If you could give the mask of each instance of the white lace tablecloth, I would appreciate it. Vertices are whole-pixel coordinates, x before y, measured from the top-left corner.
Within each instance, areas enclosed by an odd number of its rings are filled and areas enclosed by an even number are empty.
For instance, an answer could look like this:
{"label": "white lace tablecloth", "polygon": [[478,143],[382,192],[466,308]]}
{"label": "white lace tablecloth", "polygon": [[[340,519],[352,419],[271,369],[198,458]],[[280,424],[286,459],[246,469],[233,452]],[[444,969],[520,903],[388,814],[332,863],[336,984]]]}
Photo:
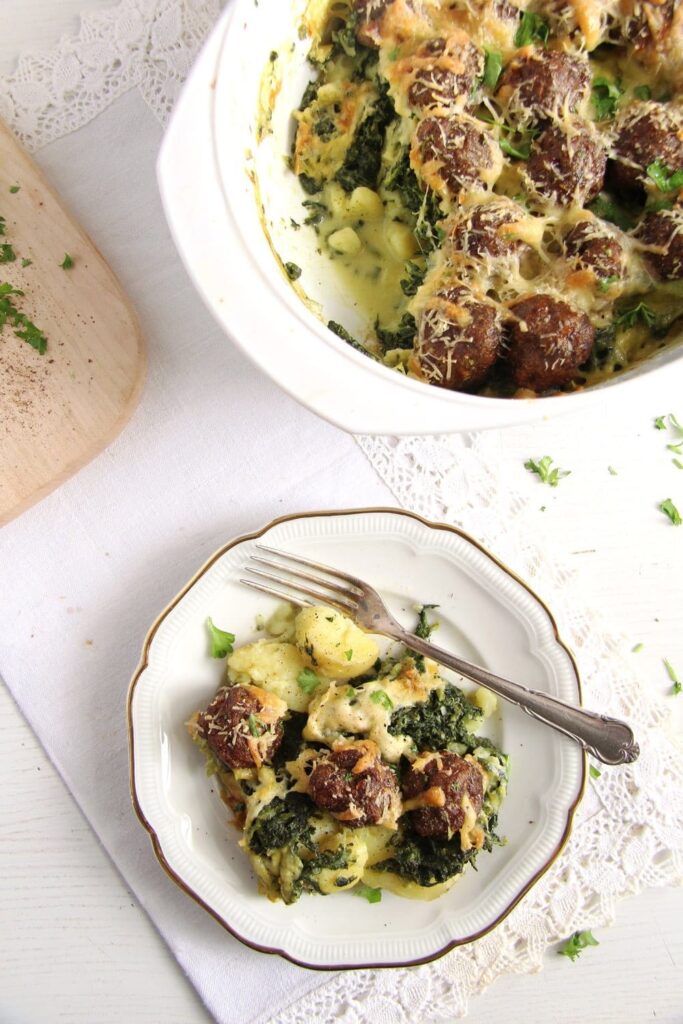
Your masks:
{"label": "white lace tablecloth", "polygon": [[[503,973],[536,971],[547,946],[576,929],[609,922],[617,899],[646,887],[683,881],[683,820],[681,746],[670,720],[666,687],[644,687],[635,674],[630,645],[577,599],[578,583],[549,543],[562,535],[561,493],[543,488],[508,457],[511,431],[437,439],[349,439],[293,404],[222,340],[192,292],[174,254],[154,196],[153,163],[161,133],[148,111],[163,125],[200,44],[218,15],[217,0],[124,0],[86,16],[78,32],[47,52],[25,55],[0,84],[0,111],[84,220],[121,277],[140,310],[150,349],[149,381],[139,410],[123,436],[91,466],[0,534],[3,591],[0,621],[0,671],[101,838],[217,1020],[231,1024],[250,1021],[305,1024],[315,1020],[354,1024],[369,1020],[394,1024],[446,1022],[465,1012],[468,998]],[[123,696],[147,623],[210,551],[227,537],[295,509],[388,503],[392,496],[407,509],[463,526],[536,587],[551,604],[565,638],[579,657],[587,705],[631,720],[642,746],[641,760],[629,769],[607,770],[588,788],[572,837],[557,863],[495,933],[430,965],[410,970],[318,975],[244,949],[170,886],[157,867],[127,805]],[[663,383],[641,410],[615,409],[607,423],[600,414],[537,427],[538,441],[569,457],[576,475],[582,452],[606,432],[630,448],[654,443],[647,433],[653,415],[669,411],[681,390]],[[659,522],[654,511],[652,529],[670,529],[671,568],[681,576],[683,532]],[[683,474],[666,483],[683,508]],[[546,529],[539,524],[539,505],[556,521]],[[599,514],[601,495],[596,491],[585,514]],[[624,465],[624,487],[637,491]],[[239,970],[239,987],[224,981]]]}

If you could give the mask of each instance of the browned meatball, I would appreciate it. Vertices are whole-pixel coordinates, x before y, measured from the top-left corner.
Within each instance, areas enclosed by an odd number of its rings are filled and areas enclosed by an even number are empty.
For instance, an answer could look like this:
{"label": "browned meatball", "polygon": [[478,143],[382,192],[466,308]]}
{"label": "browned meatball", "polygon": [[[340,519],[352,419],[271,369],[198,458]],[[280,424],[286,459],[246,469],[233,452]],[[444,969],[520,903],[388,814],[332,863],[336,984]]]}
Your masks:
{"label": "browned meatball", "polygon": [[564,239],[564,245],[566,254],[578,269],[587,269],[592,271],[597,279],[603,281],[610,278],[624,278],[626,264],[624,250],[615,236],[595,220],[582,220],[571,229]]}
{"label": "browned meatball", "polygon": [[469,289],[462,286],[455,286],[443,290],[431,297],[421,315],[411,367],[418,376],[439,387],[457,390],[480,383],[498,357],[502,339],[501,315],[492,303],[479,300]]}
{"label": "browned meatball", "polygon": [[422,111],[437,108],[449,110],[461,110],[470,104],[476,81],[484,72],[484,55],[468,38],[464,33],[458,33],[447,39],[439,38],[426,41],[418,48],[412,60],[414,70],[412,83],[409,88],[408,97],[411,106]]}
{"label": "browned meatball", "polygon": [[561,205],[577,204],[583,206],[599,193],[603,185],[606,166],[606,154],[602,144],[597,137],[585,127],[575,124],[566,135],[558,126],[546,129],[533,144],[532,154],[527,164],[527,172],[533,186],[539,194]]}
{"label": "browned meatball", "polygon": [[656,276],[665,280],[683,280],[683,207],[678,205],[670,210],[663,210],[646,214],[635,235],[648,249],[646,256],[647,263]]}
{"label": "browned meatball", "polygon": [[245,685],[237,685],[220,689],[205,711],[199,714],[197,721],[198,732],[221,761],[232,769],[258,767],[272,758],[283,740],[283,728],[282,721],[287,708],[283,701],[258,687]]}
{"label": "browned meatball", "polygon": [[387,9],[394,0],[355,0],[355,9],[358,18],[356,30],[356,34],[359,41],[366,46],[378,45],[380,39],[382,19]]}
{"label": "browned meatball", "polygon": [[637,55],[642,56],[644,52],[661,43],[669,33],[675,12],[676,0],[624,0],[622,8],[625,12],[625,20],[624,33],[627,39],[632,43]]}
{"label": "browned meatball", "polygon": [[560,387],[570,382],[580,366],[588,358],[594,342],[594,329],[588,317],[565,302],[546,294],[537,294],[517,301],[509,306],[514,321],[509,332],[507,357],[514,382],[520,387],[540,392]]}
{"label": "browned meatball", "polygon": [[455,248],[471,256],[495,259],[505,258],[529,250],[529,246],[520,239],[512,236],[506,228],[525,218],[525,212],[514,201],[498,197],[490,201],[482,203],[473,208],[461,210],[449,232],[449,236]]}
{"label": "browned meatball", "polygon": [[558,51],[539,50],[529,53],[524,52],[508,64],[501,78],[497,94],[500,101],[518,118],[531,121],[539,121],[567,109],[574,112],[590,95],[591,75],[587,60],[580,56]]}
{"label": "browned meatball", "polygon": [[465,759],[453,753],[447,751],[423,755],[403,774],[402,786],[405,797],[422,805],[410,811],[412,824],[416,832],[422,836],[449,839],[463,827],[466,812],[463,803],[470,803],[476,814],[481,810],[484,792],[484,775],[477,763]]}
{"label": "browned meatball", "polygon": [[610,175],[616,189],[627,194],[640,191],[647,180],[647,167],[658,159],[671,171],[683,170],[683,119],[679,111],[667,104],[644,102],[634,104],[628,108],[618,123],[614,147],[615,158],[610,164]]}
{"label": "browned meatball", "polygon": [[411,154],[411,163],[427,184],[442,197],[456,198],[462,189],[479,188],[490,188],[498,177],[502,169],[502,156],[499,146],[491,134],[475,119],[466,115],[428,116],[421,121],[414,136]]}
{"label": "browned meatball", "polygon": [[323,754],[316,760],[308,781],[308,791],[311,798],[318,807],[328,811],[347,826],[353,828],[379,824],[396,818],[400,796],[395,773],[381,761],[377,745],[368,741],[357,741]]}

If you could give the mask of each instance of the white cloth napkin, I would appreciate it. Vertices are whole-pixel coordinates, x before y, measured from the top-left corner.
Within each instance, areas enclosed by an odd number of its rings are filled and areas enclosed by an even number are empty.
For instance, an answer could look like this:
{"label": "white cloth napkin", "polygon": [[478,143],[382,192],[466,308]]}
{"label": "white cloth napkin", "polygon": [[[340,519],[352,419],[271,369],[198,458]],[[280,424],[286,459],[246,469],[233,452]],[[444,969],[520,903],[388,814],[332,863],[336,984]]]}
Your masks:
{"label": "white cloth napkin", "polygon": [[251,951],[237,942],[170,882],[156,863],[147,837],[134,818],[129,798],[125,705],[128,681],[136,665],[145,631],[160,610],[216,547],[231,537],[293,510],[395,503],[352,439],[314,417],[269,382],[225,339],[201,305],[177,257],[162,214],[154,177],[154,160],[162,132],[138,93],[130,92],[85,129],[43,148],[37,159],[118,273],[141,315],[149,356],[149,374],[140,406],[120,439],[68,483],[0,532],[0,671],[93,827],[217,1019],[228,1024],[264,1020],[327,977]]}

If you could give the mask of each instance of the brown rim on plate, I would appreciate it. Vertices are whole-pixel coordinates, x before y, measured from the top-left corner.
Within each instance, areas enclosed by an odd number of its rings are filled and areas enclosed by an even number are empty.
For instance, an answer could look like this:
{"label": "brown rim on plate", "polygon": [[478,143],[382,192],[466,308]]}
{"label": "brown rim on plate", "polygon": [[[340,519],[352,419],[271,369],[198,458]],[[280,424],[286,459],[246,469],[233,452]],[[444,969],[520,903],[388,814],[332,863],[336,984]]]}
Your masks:
{"label": "brown rim on plate", "polygon": [[575,657],[560,636],[554,616],[545,603],[526,582],[482,545],[458,527],[430,521],[415,513],[400,508],[382,507],[315,511],[283,515],[274,519],[259,530],[236,537],[217,550],[201,567],[158,616],[145,637],[140,661],[129,686],[127,701],[127,723],[128,733],[131,799],[138,819],[149,834],[154,852],[162,868],[173,881],[234,937],[247,946],[260,952],[278,955],[300,967],[321,971],[354,970],[418,966],[435,961],[456,947],[468,944],[486,935],[499,925],[554,863],[566,844],[571,832],[575,812],[584,792],[586,781],[586,757],[584,752],[582,760],[582,779],[577,797],[568,810],[566,828],[556,848],[547,861],[522,888],[491,924],[471,935],[454,940],[433,954],[413,960],[389,963],[313,965],[297,959],[282,949],[264,946],[243,937],[223,918],[183,881],[167,861],[156,832],[146,818],[139,803],[135,786],[134,740],[132,716],[132,703],[136,684],[147,666],[150,644],[159,627],[169,613],[211,566],[229,550],[239,544],[259,538],[281,523],[304,519],[378,513],[394,514],[411,518],[434,530],[446,531],[457,535],[477,549],[526,590],[540,605],[548,617],[557,642],[569,657],[576,681],[580,704],[582,700],[581,681]]}

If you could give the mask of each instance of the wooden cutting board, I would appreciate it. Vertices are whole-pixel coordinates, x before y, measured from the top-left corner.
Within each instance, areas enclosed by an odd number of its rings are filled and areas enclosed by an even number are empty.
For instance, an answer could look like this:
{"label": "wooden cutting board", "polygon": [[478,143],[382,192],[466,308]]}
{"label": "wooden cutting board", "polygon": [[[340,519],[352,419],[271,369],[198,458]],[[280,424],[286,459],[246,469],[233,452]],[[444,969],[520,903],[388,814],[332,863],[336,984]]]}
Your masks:
{"label": "wooden cutting board", "polygon": [[[67,211],[30,158],[0,120],[0,229],[0,258],[15,255],[17,259],[0,262],[0,285],[7,283],[25,294],[0,295],[0,323],[7,312],[7,300],[47,337],[44,355],[14,333],[27,328],[11,311],[0,331],[0,526],[7,522],[67,479],[115,438],[128,419],[141,392],[145,362],[140,328],[135,314],[115,277],[92,242]],[[70,269],[61,268],[66,254],[74,261]]]}

